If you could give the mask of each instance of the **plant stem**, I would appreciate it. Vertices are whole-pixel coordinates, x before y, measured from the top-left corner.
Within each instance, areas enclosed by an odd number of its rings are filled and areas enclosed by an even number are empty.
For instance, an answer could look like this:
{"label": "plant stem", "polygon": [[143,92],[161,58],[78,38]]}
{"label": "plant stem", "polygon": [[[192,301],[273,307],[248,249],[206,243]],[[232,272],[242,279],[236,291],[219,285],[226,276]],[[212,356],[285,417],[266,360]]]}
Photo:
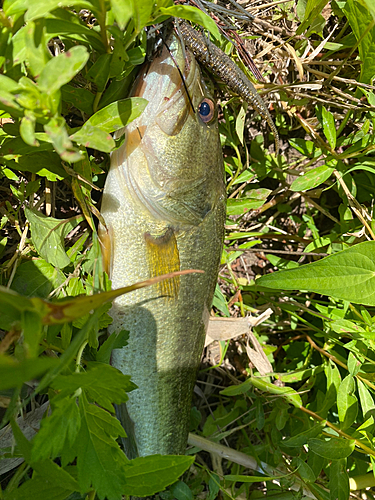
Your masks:
{"label": "plant stem", "polygon": [[84,349],[88,343],[87,339],[86,341],[83,342],[78,351],[76,361],[76,367],[75,372],[78,373],[80,372],[81,361]]}
{"label": "plant stem", "polygon": [[299,409],[306,413],[316,420],[321,421],[319,422],[325,421],[326,425],[336,432],[341,436],[347,439],[354,441],[356,446],[360,448],[368,454],[375,457],[375,451],[364,444],[359,440],[353,437],[341,430],[333,424],[329,422],[325,419],[314,412],[300,405]]}

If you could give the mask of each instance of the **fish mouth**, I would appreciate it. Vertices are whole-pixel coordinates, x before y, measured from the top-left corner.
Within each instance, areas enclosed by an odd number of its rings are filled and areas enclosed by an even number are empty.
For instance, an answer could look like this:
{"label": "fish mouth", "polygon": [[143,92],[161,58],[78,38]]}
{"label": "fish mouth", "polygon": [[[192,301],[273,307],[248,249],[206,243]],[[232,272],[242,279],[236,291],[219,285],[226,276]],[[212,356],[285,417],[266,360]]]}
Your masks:
{"label": "fish mouth", "polygon": [[144,98],[149,101],[146,113],[149,119],[143,117],[142,122],[156,123],[164,133],[170,136],[177,135],[182,128],[189,114],[194,115],[193,99],[196,92],[197,83],[200,79],[200,72],[195,59],[191,57],[190,53],[184,50],[182,44],[176,36],[172,35],[165,44],[160,55],[151,62],[141,73],[132,91],[132,95]]}

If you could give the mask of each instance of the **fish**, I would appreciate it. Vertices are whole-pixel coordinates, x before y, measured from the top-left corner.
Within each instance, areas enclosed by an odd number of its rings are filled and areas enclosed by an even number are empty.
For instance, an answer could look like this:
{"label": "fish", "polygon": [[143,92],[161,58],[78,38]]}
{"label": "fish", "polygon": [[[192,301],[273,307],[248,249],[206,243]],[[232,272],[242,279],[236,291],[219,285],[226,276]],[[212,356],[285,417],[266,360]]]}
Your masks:
{"label": "fish", "polygon": [[207,39],[199,32],[184,21],[180,20],[178,25],[184,41],[199,62],[215,75],[225,82],[229,88],[239,95],[265,119],[274,135],[275,141],[275,149],[276,157],[279,153],[279,137],[277,129],[267,108],[252,83],[235,63],[218,47]]}
{"label": "fish", "polygon": [[190,50],[184,48],[178,36],[173,32],[156,57],[144,66],[130,95],[145,98],[148,102],[144,112],[116,135],[123,138],[123,144],[111,154],[111,162],[102,197],[101,214],[105,223],[99,225],[99,238],[102,247],[103,263],[110,277],[114,289],[156,276],[182,270],[196,269],[203,272],[178,276],[122,296],[115,300],[110,311],[113,321],[108,330],[112,335],[124,330],[129,332],[128,345],[112,351],[111,364],[125,374],[129,374],[138,388],[129,393],[129,401],[117,408],[117,414],[127,435],[123,445],[128,459],[157,454],[184,454],[186,450],[193,390],[204,344],[223,247],[226,200],[223,159],[218,128],[217,105],[202,74],[199,64]]}

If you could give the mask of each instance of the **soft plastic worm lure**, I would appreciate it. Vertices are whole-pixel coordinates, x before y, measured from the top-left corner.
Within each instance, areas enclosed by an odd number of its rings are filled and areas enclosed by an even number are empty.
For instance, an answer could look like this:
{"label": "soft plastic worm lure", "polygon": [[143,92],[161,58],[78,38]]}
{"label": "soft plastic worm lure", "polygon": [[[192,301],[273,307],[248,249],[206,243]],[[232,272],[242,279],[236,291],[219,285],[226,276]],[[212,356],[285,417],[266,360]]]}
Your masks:
{"label": "soft plastic worm lure", "polygon": [[196,30],[183,21],[179,21],[179,28],[187,47],[191,50],[198,61],[226,83],[230,89],[239,95],[255,109],[268,123],[275,137],[276,156],[279,151],[279,137],[276,127],[268,110],[250,80],[246,77],[242,71],[222,50],[205,38]]}

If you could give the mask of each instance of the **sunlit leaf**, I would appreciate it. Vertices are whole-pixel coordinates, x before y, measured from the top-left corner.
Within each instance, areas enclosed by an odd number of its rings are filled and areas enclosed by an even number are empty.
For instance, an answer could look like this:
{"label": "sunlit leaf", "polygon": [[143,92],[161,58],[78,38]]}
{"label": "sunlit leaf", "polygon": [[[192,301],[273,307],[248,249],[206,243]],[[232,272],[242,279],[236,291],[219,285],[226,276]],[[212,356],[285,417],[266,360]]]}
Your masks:
{"label": "sunlit leaf", "polygon": [[184,19],[191,21],[202,26],[212,33],[216,38],[220,38],[220,33],[218,28],[214,20],[201,10],[197,8],[190,5],[172,5],[174,6],[160,8],[160,12],[161,14]]}
{"label": "sunlit leaf", "polygon": [[130,98],[121,100],[113,103],[101,109],[89,118],[81,130],[87,127],[98,127],[106,132],[111,133],[125,126],[140,115],[148,104],[147,100],[137,97],[132,97]]}
{"label": "sunlit leaf", "polygon": [[339,419],[341,423],[341,428],[345,429],[351,426],[355,420],[357,416],[358,410],[358,402],[356,396],[353,394],[355,390],[355,382],[353,377],[349,374],[344,378],[339,387],[337,395],[337,404]]}
{"label": "sunlit leaf", "polygon": [[324,182],[333,174],[334,168],[330,167],[326,165],[323,165],[310,170],[295,179],[292,184],[290,188],[293,191],[303,191],[315,188]]}
{"label": "sunlit leaf", "polygon": [[131,460],[124,470],[126,480],[126,484],[124,492],[129,495],[140,496],[147,496],[155,494],[176,481],[190,466],[194,461],[194,457],[182,456],[171,456],[151,455],[153,456],[142,457]]}
{"label": "sunlit leaf", "polygon": [[347,458],[354,451],[355,445],[355,441],[353,440],[339,438],[335,438],[321,439],[313,438],[308,441],[308,445],[311,450],[315,453],[329,460],[338,460],[343,458]]}
{"label": "sunlit leaf", "polygon": [[110,0],[111,6],[116,20],[121,30],[123,30],[126,25],[132,16],[134,7],[132,0]]}
{"label": "sunlit leaf", "polygon": [[49,61],[42,70],[38,79],[38,85],[40,89],[48,94],[52,94],[58,90],[64,85],[68,83],[85,65],[89,57],[89,54],[86,48],[82,46],[76,46],[65,52],[60,54]]}
{"label": "sunlit leaf", "polygon": [[20,362],[11,357],[0,354],[0,390],[4,390],[19,387],[24,383],[42,376],[50,369],[58,364],[58,359],[45,357],[43,358],[26,359]]}
{"label": "sunlit leaf", "polygon": [[332,149],[336,148],[336,131],[334,117],[332,113],[326,110],[326,109],[323,105],[322,110],[322,121],[324,134],[326,137]]}
{"label": "sunlit leaf", "polygon": [[44,214],[25,208],[25,214],[30,223],[32,240],[38,251],[45,261],[61,269],[70,264],[70,260],[64,249],[64,239],[69,232],[79,223],[84,219],[82,217],[65,220],[61,220],[50,217],[46,217]]}
{"label": "sunlit leaf", "polygon": [[367,241],[327,257],[316,262],[293,269],[281,271],[263,276],[256,281],[258,285],[276,289],[289,290],[295,289],[312,291],[337,298],[367,305],[375,305],[375,241]]}
{"label": "sunlit leaf", "polygon": [[345,2],[343,6],[343,11],[345,14],[356,38],[359,42],[359,56],[362,63],[360,79],[361,82],[370,83],[375,74],[375,69],[373,63],[375,55],[375,43],[374,8],[371,9],[371,14],[366,4],[373,3],[363,0],[363,2],[357,1]]}

